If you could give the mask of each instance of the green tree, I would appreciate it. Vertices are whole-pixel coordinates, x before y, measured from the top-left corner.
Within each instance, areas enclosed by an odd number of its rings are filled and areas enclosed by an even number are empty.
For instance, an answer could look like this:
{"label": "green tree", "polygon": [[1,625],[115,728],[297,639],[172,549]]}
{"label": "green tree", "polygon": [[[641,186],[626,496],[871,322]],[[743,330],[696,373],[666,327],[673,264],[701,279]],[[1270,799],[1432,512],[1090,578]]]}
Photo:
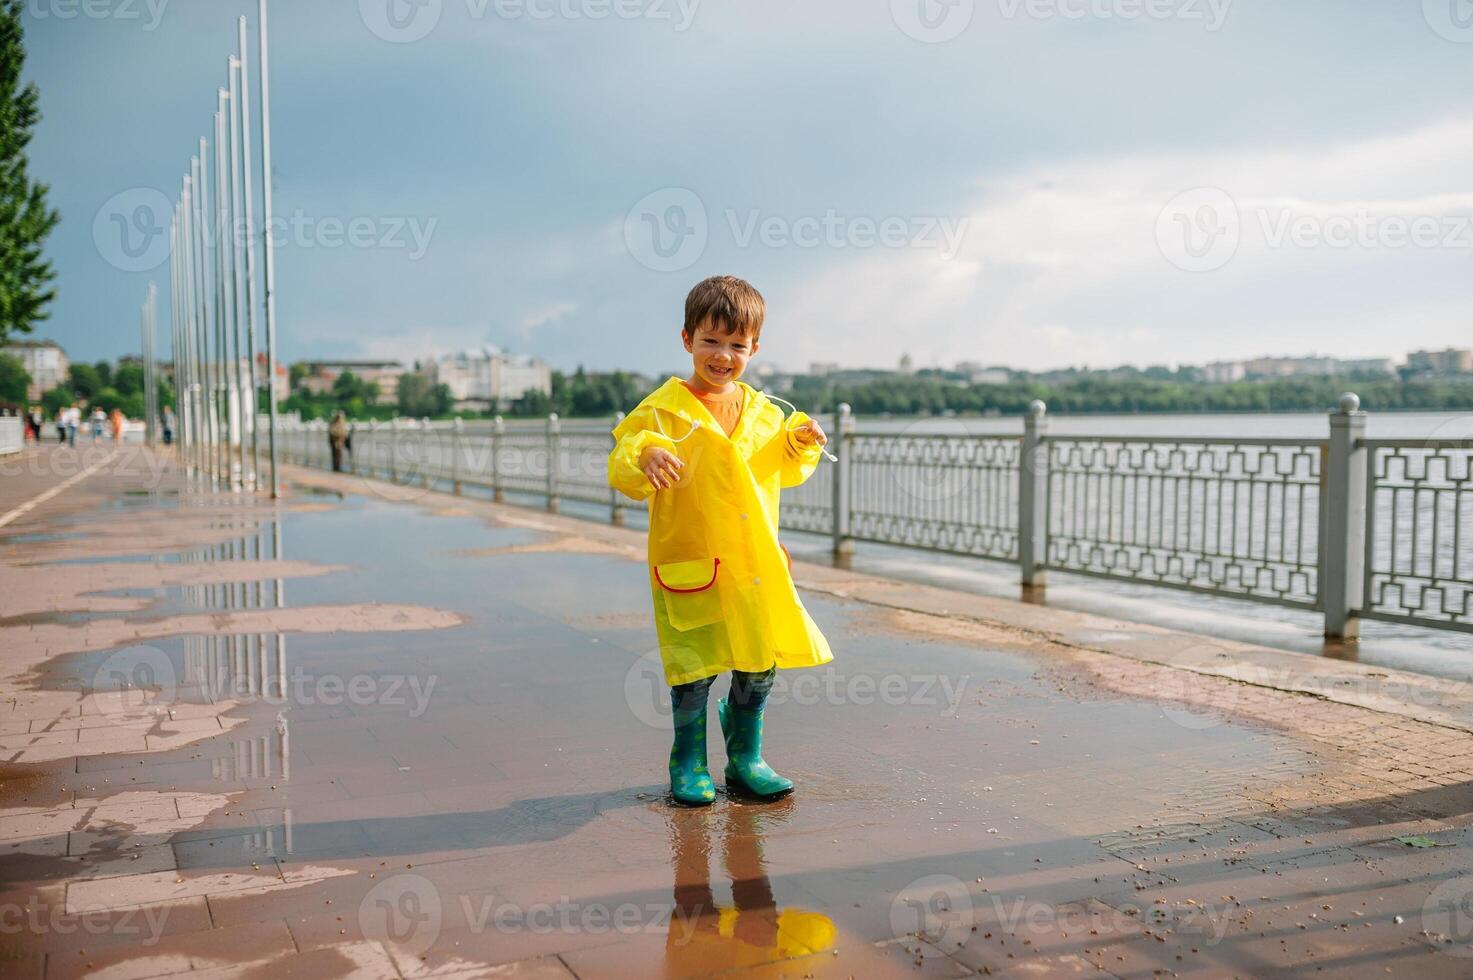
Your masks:
{"label": "green tree", "polygon": [[112,375],[112,385],[121,393],[125,395],[142,392],[145,386],[145,373],[142,365],[129,363],[119,366]]}
{"label": "green tree", "polygon": [[58,410],[78,400],[77,394],[67,385],[63,384],[44,393],[41,399],[42,406],[49,419],[54,416]]}
{"label": "green tree", "polygon": [[69,387],[81,398],[90,399],[105,386],[94,366],[83,363],[72,363],[69,368]]}
{"label": "green tree", "polygon": [[114,386],[112,363],[104,360],[100,360],[93,366],[102,387],[110,387]]}
{"label": "green tree", "polygon": [[32,379],[20,359],[10,354],[0,354],[0,402],[8,402],[18,404],[24,403],[27,399],[27,391]]}
{"label": "green tree", "polygon": [[36,323],[48,318],[47,308],[55,295],[55,271],[43,255],[45,241],[60,219],[59,213],[47,206],[47,186],[30,179],[26,151],[40,117],[38,91],[34,83],[21,85],[25,54],[21,20],[22,0],[0,0],[0,342],[10,336],[30,333]]}

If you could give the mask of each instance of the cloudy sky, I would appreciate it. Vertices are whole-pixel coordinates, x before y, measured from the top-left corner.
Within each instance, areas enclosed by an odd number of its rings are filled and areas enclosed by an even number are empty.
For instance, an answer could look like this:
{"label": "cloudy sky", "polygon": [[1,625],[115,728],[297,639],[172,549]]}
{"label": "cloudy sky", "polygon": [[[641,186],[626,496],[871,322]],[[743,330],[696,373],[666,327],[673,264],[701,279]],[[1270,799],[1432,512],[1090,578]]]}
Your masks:
{"label": "cloudy sky", "polygon": [[[721,272],[750,278],[770,304],[760,360],[797,370],[816,360],[883,367],[908,352],[921,367],[969,360],[1023,367],[1200,362],[1265,354],[1387,355],[1473,341],[1473,8],[1464,0],[559,0],[277,0],[271,21],[281,357],[418,357],[488,343],[535,354],[561,368],[679,370],[681,301],[695,280]],[[162,324],[168,324],[167,216],[199,137],[207,135],[239,16],[255,5],[229,0],[27,0],[28,76],[40,86],[44,117],[31,158],[64,218],[48,247],[61,276],[52,320],[38,331],[87,361],[137,351],[137,310],[150,279],[160,282]]]}

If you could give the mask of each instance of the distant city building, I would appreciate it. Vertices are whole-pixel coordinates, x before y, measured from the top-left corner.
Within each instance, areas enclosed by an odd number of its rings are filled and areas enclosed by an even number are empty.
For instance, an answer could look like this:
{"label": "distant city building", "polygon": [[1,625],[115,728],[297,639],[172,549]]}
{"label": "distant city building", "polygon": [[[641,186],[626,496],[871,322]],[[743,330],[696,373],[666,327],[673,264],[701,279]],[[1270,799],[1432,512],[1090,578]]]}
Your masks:
{"label": "distant city building", "polygon": [[1207,364],[1201,368],[1202,380],[1209,383],[1230,383],[1243,380],[1246,376],[1246,368],[1242,362],[1231,362],[1221,361]]}
{"label": "distant city building", "polygon": [[[279,405],[287,399],[290,395],[289,369],[278,360],[276,372],[276,376],[271,385],[271,389],[275,402]],[[258,352],[256,356],[256,376],[262,387],[265,387],[265,381],[268,370],[268,358],[264,352]]]}
{"label": "distant city building", "polygon": [[392,404],[397,402],[398,379],[406,372],[405,365],[396,361],[363,360],[307,361],[308,372],[302,383],[302,387],[315,394],[328,394],[338,378],[348,372],[361,381],[372,382],[378,385],[377,404]]}
{"label": "distant city building", "polygon": [[67,380],[70,362],[62,348],[53,341],[9,341],[0,351],[19,358],[32,380],[27,390],[27,401],[39,401],[43,394],[59,386]]}
{"label": "distant city building", "polygon": [[488,346],[478,350],[467,350],[440,358],[429,364],[430,381],[448,386],[456,408],[503,411],[528,392],[535,391],[551,395],[551,370],[545,362],[527,355],[511,354],[496,346]]}
{"label": "distant city building", "polygon": [[913,361],[910,355],[907,353],[902,355],[899,361],[898,370],[900,374],[905,375],[914,374],[914,368]]}
{"label": "distant city building", "polygon": [[1392,359],[1387,358],[1339,360],[1337,374],[1377,374],[1391,376],[1396,375],[1396,368]]}
{"label": "distant city building", "polygon": [[840,368],[839,364],[835,362],[811,362],[809,371],[810,375],[822,377],[838,372]]}
{"label": "distant city building", "polygon": [[1414,372],[1437,374],[1466,374],[1473,373],[1473,350],[1449,348],[1441,351],[1422,350],[1413,352],[1408,355],[1407,367]]}
{"label": "distant city building", "polygon": [[970,384],[1005,384],[1011,380],[1011,372],[1007,369],[1002,367],[986,366],[976,361],[963,361],[957,363],[954,368],[955,373],[963,375]]}

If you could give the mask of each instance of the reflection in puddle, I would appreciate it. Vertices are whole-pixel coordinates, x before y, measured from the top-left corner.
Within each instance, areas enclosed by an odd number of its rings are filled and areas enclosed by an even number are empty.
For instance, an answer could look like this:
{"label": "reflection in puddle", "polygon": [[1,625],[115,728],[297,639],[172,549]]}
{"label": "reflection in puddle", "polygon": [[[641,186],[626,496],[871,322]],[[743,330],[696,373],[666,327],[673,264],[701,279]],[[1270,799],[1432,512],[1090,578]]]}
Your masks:
{"label": "reflection in puddle", "polygon": [[[837,928],[825,914],[795,907],[779,908],[774,894],[763,854],[763,823],[778,820],[791,805],[790,800],[761,806],[733,804],[720,813],[709,810],[678,811],[672,814],[673,899],[674,911],[666,943],[666,974],[677,976],[763,964],[821,952],[833,948]],[[732,904],[719,906],[711,881],[712,837],[720,837],[723,867],[730,882]]]}

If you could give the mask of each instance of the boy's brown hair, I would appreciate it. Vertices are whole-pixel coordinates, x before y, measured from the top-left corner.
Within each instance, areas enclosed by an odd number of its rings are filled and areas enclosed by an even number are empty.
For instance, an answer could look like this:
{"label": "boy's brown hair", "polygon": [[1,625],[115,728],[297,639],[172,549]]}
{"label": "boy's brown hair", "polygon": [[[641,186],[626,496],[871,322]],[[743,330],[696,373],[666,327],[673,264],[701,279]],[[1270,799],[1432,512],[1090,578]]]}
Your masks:
{"label": "boy's brown hair", "polygon": [[728,334],[739,334],[757,339],[765,317],[765,301],[759,292],[747,282],[735,276],[714,276],[700,282],[691,290],[686,299],[684,333],[693,338],[697,327],[709,318],[711,329],[719,329]]}

